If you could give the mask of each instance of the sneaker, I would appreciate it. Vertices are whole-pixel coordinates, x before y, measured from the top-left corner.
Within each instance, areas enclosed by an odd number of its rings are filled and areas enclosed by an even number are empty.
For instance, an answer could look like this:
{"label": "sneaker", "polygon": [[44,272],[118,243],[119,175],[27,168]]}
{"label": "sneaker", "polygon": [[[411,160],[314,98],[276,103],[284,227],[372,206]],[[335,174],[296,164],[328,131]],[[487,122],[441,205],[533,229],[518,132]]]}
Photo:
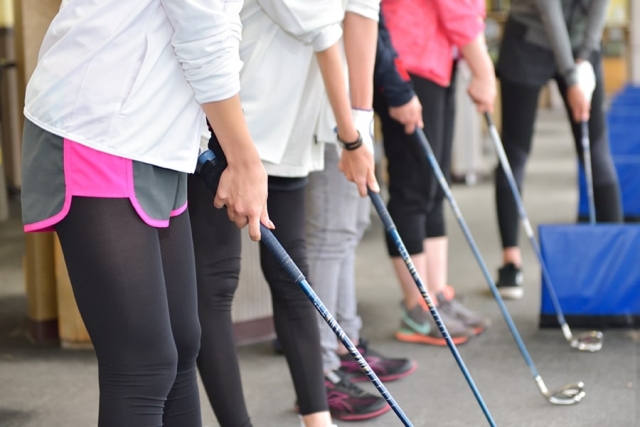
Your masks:
{"label": "sneaker", "polygon": [[522,285],[523,281],[523,277],[521,269],[517,267],[512,263],[508,263],[498,270],[498,280],[496,284],[499,292],[502,297],[506,299],[520,299],[523,295],[523,290]]}
{"label": "sneaker", "polygon": [[354,421],[365,420],[373,418],[388,412],[391,408],[383,398],[369,393],[352,383],[344,372],[338,370],[334,370],[325,375],[325,383],[329,408],[331,414],[334,418],[347,421]]}
{"label": "sneaker", "polygon": [[[417,361],[404,358],[388,358],[369,348],[367,340],[360,338],[357,348],[361,354],[381,381],[393,381],[405,377],[414,372],[417,367]],[[369,380],[358,364],[349,353],[340,356],[341,365],[340,370],[348,375],[351,382],[361,382]]]}
{"label": "sneaker", "polygon": [[[447,345],[446,341],[439,330],[431,313],[425,310],[421,304],[417,304],[413,309],[407,310],[403,301],[402,304],[402,315],[401,326],[395,334],[395,338],[400,341],[426,344],[430,345],[441,346]],[[446,313],[439,310],[440,317],[447,329],[454,344],[458,345],[466,343],[473,334],[473,331],[465,326],[462,322]]]}
{"label": "sneaker", "polygon": [[447,299],[444,293],[440,293],[436,296],[438,301],[438,308],[440,313],[445,313],[452,317],[456,318],[462,322],[467,327],[473,330],[474,334],[477,335],[481,334],[490,324],[490,320],[475,313],[465,306],[456,298]]}

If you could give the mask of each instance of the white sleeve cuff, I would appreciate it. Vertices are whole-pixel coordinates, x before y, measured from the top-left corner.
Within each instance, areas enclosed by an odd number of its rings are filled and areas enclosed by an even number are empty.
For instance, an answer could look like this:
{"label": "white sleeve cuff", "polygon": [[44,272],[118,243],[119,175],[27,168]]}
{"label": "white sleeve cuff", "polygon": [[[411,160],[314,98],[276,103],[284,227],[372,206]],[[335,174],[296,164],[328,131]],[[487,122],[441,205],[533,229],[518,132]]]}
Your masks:
{"label": "white sleeve cuff", "polygon": [[340,40],[342,36],[342,28],[339,23],[335,23],[328,26],[319,33],[314,39],[312,43],[313,48],[315,52],[321,52],[329,48]]}
{"label": "white sleeve cuff", "polygon": [[378,0],[349,0],[346,7],[346,12],[354,13],[377,22],[379,21],[380,1]]}

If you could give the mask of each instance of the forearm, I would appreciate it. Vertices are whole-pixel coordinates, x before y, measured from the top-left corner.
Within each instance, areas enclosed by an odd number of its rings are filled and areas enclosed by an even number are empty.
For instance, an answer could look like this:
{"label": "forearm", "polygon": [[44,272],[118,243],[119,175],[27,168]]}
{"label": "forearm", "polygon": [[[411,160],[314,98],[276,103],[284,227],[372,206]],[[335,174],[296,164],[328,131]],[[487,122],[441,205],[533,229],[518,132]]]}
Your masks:
{"label": "forearm", "polygon": [[462,55],[469,66],[474,76],[485,79],[489,79],[493,77],[495,73],[493,64],[488,54],[483,34],[481,33],[469,43],[461,48]]}
{"label": "forearm", "polygon": [[556,0],[537,0],[536,2],[552,48],[560,72],[568,86],[574,85],[576,81],[575,63],[572,50],[569,34],[566,23],[564,19],[560,1]]}
{"label": "forearm", "polygon": [[242,110],[239,95],[236,95],[225,100],[203,104],[202,107],[218,139],[227,159],[229,165],[251,165],[260,161],[258,154],[249,132]]}
{"label": "forearm", "polygon": [[336,43],[322,52],[316,52],[318,62],[322,75],[326,91],[337,125],[339,137],[343,140],[349,142],[357,140],[357,132],[355,128],[351,113],[351,105],[348,94],[344,75],[344,71],[339,44]]}
{"label": "forearm", "polygon": [[372,108],[373,96],[373,78],[376,53],[376,48],[378,33],[378,23],[373,20],[352,12],[346,12],[344,22],[344,43],[349,75],[349,87],[351,103],[353,108],[369,110]]}
{"label": "forearm", "polygon": [[592,52],[599,50],[599,46],[604,28],[606,19],[606,14],[609,0],[593,0],[589,7],[586,30],[585,31],[583,42],[578,52],[578,58],[588,60]]}

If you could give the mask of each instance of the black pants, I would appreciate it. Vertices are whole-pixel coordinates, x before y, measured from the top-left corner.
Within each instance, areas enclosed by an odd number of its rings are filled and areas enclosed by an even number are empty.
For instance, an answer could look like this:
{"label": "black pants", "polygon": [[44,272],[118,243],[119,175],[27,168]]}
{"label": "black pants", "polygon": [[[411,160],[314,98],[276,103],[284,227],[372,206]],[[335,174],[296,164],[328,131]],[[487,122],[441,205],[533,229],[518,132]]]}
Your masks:
{"label": "black pants", "polygon": [[[385,151],[388,161],[389,187],[389,199],[388,208],[410,255],[423,253],[423,240],[428,237],[441,237],[446,235],[446,231],[443,206],[444,194],[421,147],[413,135],[406,134],[403,126],[389,116],[388,106],[380,94],[376,94],[374,107],[381,120]],[[432,81],[411,75],[415,91],[423,107],[424,130],[438,162],[446,177],[449,177],[450,169],[455,109],[455,72],[450,87],[442,87]],[[393,242],[387,235],[387,245],[390,256],[401,256]]]}
{"label": "black pants", "polygon": [[157,229],[144,224],[127,199],[74,198],[69,213],[56,227],[79,309],[95,348],[99,366],[100,405],[98,425],[102,427],[198,427],[202,424],[196,376],[196,360],[200,338],[200,329],[196,312],[196,285],[193,252],[189,219],[186,213],[171,219],[168,229]]}
{"label": "black pants", "polygon": [[[243,427],[251,425],[244,402],[232,329],[231,306],[239,278],[241,247],[240,231],[227,217],[225,211],[213,208],[213,196],[199,177],[189,176],[189,209],[193,226],[193,238],[195,246],[198,283],[199,315],[203,331],[198,365],[206,391],[221,427]],[[322,365],[320,344],[315,309],[306,296],[290,278],[267,249],[261,245],[261,265],[272,294],[275,328],[286,357],[297,394],[300,412],[304,415],[328,410]],[[270,185],[268,204],[270,217],[276,226],[275,235],[305,275],[308,271],[304,238],[305,225],[304,216],[305,187],[282,191]],[[265,393],[278,393],[265,385]],[[214,244],[222,240],[231,244],[225,246]]]}
{"label": "black pants", "polygon": [[[603,110],[604,96],[601,64],[598,57],[594,62],[597,84],[593,95],[590,119],[588,124],[590,137],[595,203],[598,222],[619,222],[623,220],[620,194],[616,172],[610,154],[605,115]],[[512,82],[503,76],[501,80],[502,120],[502,138],[506,154],[514,174],[518,187],[522,192],[522,187],[526,162],[530,151],[538,103],[538,98],[541,86],[532,86]],[[502,168],[498,166],[496,173],[495,189],[498,218],[503,248],[518,246],[518,227],[519,217],[515,202]],[[575,145],[580,161],[583,162],[583,154],[581,146],[581,126],[572,120],[572,129]],[[572,117],[566,98],[566,86],[561,76],[556,76],[557,83],[566,105],[567,113]]]}

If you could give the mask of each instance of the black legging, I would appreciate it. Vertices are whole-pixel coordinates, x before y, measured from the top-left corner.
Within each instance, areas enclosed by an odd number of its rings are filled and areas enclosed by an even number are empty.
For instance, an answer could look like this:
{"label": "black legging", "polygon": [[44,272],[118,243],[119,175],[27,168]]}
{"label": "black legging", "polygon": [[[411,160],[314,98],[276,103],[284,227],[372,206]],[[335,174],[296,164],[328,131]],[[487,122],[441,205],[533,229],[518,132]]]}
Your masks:
{"label": "black legging", "polygon": [[107,199],[74,197],[67,217],[56,226],[77,304],[94,346],[98,361],[100,394],[98,427],[198,427],[202,425],[196,375],[196,360],[200,339],[200,329],[196,312],[196,284],[189,216],[185,213],[171,219],[168,229],[156,229],[142,222],[128,199]]}
{"label": "black legging", "polygon": [[[193,226],[193,237],[196,253],[196,266],[198,281],[199,315],[203,331],[198,365],[205,388],[221,427],[243,427],[251,425],[244,401],[236,352],[233,337],[231,314],[231,306],[239,278],[241,246],[240,232],[226,216],[226,212],[213,208],[213,197],[200,178],[190,175],[188,184],[189,192],[189,209]],[[271,289],[275,328],[286,357],[297,394],[300,413],[304,415],[328,410],[315,309],[306,296],[284,271],[266,248],[261,245],[261,267]],[[276,190],[270,185],[268,204],[270,217],[276,226],[275,235],[305,275],[308,271],[304,238],[305,225],[304,218],[305,187],[287,191]],[[230,245],[221,246],[214,243],[223,239]]]}
{"label": "black legging", "polygon": [[[389,184],[389,199],[388,208],[410,255],[422,253],[424,238],[441,237],[446,235],[446,230],[443,207],[444,195],[422,149],[414,136],[405,134],[404,126],[389,116],[388,107],[380,93],[376,93],[374,107],[381,120],[385,152],[388,162]],[[438,162],[448,180],[450,168],[455,109],[455,72],[450,87],[443,87],[427,79],[411,75],[415,91],[422,105],[424,130]],[[399,257],[398,248],[387,235],[387,246],[390,257]]]}
{"label": "black legging", "polygon": [[[593,95],[589,127],[595,203],[598,222],[622,222],[622,209],[617,177],[610,154],[605,115],[603,110],[604,96],[601,64],[599,59],[594,61],[594,69],[596,73],[596,87]],[[502,138],[505,150],[519,188],[521,192],[524,177],[525,165],[530,151],[537,109],[540,86],[530,86],[512,82],[503,77],[501,81],[502,121]],[[518,246],[518,231],[519,217],[515,202],[502,168],[497,166],[495,190],[499,225],[503,248]],[[571,120],[575,146],[581,163],[583,156],[581,145],[581,127]],[[559,75],[555,79],[562,94],[569,117],[572,117],[566,98],[566,85]]]}

